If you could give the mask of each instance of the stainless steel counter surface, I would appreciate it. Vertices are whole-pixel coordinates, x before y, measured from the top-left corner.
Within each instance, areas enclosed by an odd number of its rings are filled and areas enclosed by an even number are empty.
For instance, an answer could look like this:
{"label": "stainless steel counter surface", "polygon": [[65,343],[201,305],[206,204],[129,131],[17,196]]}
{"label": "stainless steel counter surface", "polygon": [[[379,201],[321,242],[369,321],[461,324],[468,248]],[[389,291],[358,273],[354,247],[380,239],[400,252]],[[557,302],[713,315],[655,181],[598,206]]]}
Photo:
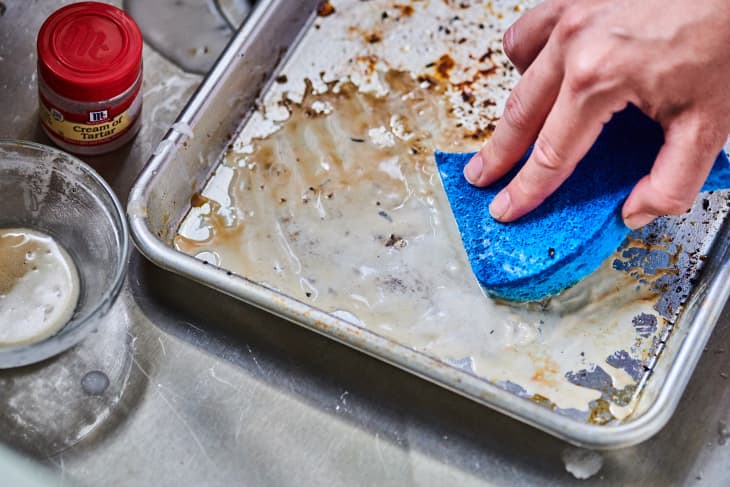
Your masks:
{"label": "stainless steel counter surface", "polygon": [[[89,485],[560,485],[585,482],[603,485],[727,485],[730,480],[730,407],[730,309],[726,309],[673,419],[659,435],[638,447],[602,453],[603,469],[588,481],[577,481],[565,468],[563,453],[572,447],[513,420],[298,327],[157,268],[133,252],[127,282],[117,305],[98,332],[69,352],[39,365],[0,373],[0,441],[49,466],[65,481]],[[0,10],[0,138],[22,138],[48,143],[37,125],[35,62],[35,35],[44,18],[64,2],[51,0],[2,0]],[[134,143],[111,156],[85,159],[100,171],[124,200],[135,177],[202,77],[184,72],[151,48],[145,47],[144,127]],[[80,381],[91,370],[102,370],[111,380],[102,396],[87,395]]]}

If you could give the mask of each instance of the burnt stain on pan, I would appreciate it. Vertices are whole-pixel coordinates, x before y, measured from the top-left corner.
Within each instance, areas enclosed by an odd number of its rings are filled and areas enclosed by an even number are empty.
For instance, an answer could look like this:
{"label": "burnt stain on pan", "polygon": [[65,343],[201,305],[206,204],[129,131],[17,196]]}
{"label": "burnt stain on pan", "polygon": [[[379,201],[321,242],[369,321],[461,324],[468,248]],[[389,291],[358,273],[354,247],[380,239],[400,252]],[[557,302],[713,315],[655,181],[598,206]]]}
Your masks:
{"label": "burnt stain on pan", "polygon": [[375,31],[376,32],[372,32],[364,34],[364,37],[365,41],[371,44],[377,43],[383,40],[383,34],[379,32]]}
{"label": "burnt stain on pan", "polygon": [[401,16],[406,17],[410,17],[415,11],[412,5],[404,4],[395,4],[394,7],[395,8],[399,11]]}
{"label": "burnt stain on pan", "polygon": [[642,361],[631,356],[630,353],[625,350],[620,350],[611,355],[606,359],[606,363],[618,369],[622,369],[634,379],[638,383],[642,378],[646,370]]}
{"label": "burnt stain on pan", "polygon": [[335,9],[333,5],[328,1],[324,1],[319,4],[317,11],[317,15],[321,17],[327,17],[335,13]]}
{"label": "burnt stain on pan", "polygon": [[656,316],[650,314],[644,313],[640,313],[633,318],[632,323],[638,335],[643,338],[648,338],[656,332],[658,325],[658,321]]}
{"label": "burnt stain on pan", "polygon": [[450,75],[451,70],[455,67],[456,64],[453,58],[448,54],[443,54],[435,63],[434,69],[440,78],[444,80],[448,80]]}

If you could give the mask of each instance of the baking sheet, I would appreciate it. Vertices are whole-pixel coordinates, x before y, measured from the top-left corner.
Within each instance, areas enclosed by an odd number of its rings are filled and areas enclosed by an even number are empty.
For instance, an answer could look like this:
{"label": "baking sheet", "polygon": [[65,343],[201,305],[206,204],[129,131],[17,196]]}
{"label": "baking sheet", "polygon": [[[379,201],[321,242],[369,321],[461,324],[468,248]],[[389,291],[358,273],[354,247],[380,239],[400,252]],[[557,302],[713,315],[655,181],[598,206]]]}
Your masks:
{"label": "baking sheet", "polygon": [[[555,425],[616,426],[633,422],[657,402],[638,401],[652,369],[667,373],[671,359],[660,355],[728,209],[726,194],[705,195],[688,216],[663,219],[635,234],[596,273],[558,298],[545,302],[518,306],[487,299],[471,274],[432,159],[433,149],[474,150],[490,133],[516,75],[499,49],[502,32],[528,4],[507,1],[481,3],[417,2],[402,4],[374,0],[333,2],[334,13],[316,18],[276,76],[276,80],[232,142],[203,190],[192,194],[190,210],[172,243],[180,250],[276,292],[256,303],[303,323],[311,322],[310,310],[321,310],[346,330],[336,338],[472,397],[482,387],[481,401],[519,417],[525,401],[545,407],[555,422],[526,419],[554,433]],[[560,435],[585,444],[598,431],[579,427]],[[496,386],[514,398],[502,404],[490,392]],[[435,363],[451,369],[448,380],[438,380]],[[614,439],[592,441],[611,445],[634,440],[614,435]],[[428,357],[423,366],[402,350],[410,350]],[[133,200],[132,217],[150,217]],[[239,296],[221,284],[197,275],[197,279]],[[295,298],[298,310],[272,296]],[[380,351],[382,342],[397,346],[392,354]]]}

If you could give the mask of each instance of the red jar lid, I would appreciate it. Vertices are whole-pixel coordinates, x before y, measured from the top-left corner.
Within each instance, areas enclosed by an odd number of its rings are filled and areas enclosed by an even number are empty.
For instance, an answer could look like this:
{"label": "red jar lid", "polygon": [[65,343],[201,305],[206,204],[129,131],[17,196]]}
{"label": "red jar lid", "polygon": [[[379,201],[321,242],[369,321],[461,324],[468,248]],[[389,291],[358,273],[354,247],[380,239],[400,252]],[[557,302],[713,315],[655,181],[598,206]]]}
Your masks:
{"label": "red jar lid", "polygon": [[106,100],[118,96],[135,83],[142,66],[142,35],[134,20],[121,10],[111,5],[95,2],[82,2],[69,5],[54,12],[42,25],[37,40],[39,74],[48,87],[63,97],[86,102]]}

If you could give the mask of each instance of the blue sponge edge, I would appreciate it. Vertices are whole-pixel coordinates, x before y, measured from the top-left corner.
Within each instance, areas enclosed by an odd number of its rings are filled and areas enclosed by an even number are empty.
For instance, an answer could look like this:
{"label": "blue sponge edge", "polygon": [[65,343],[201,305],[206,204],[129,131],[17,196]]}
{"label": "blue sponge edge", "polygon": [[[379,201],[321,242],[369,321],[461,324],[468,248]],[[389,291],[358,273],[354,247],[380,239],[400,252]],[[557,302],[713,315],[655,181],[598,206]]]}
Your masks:
{"label": "blue sponge edge", "polygon": [[[486,293],[491,296],[513,301],[537,301],[556,294],[574,285],[595,270],[597,257],[603,262],[612,255],[628,235],[630,231],[623,221],[621,213],[623,199],[601,224],[594,227],[597,231],[590,236],[585,235],[578,246],[556,258],[555,263],[538,275],[532,275],[499,283],[492,279],[487,283],[481,268],[484,263],[468,255],[474,273]],[[718,156],[715,166],[702,190],[707,191],[730,188],[730,161],[724,151]],[[451,153],[436,151],[436,157],[440,167],[445,163],[449,166],[463,168],[475,153]],[[447,193],[453,211],[458,195]],[[465,222],[457,220],[462,239],[466,237],[460,225]],[[444,171],[440,171],[442,178],[448,175]],[[464,180],[460,184],[469,184]],[[467,249],[471,247],[464,242]]]}

